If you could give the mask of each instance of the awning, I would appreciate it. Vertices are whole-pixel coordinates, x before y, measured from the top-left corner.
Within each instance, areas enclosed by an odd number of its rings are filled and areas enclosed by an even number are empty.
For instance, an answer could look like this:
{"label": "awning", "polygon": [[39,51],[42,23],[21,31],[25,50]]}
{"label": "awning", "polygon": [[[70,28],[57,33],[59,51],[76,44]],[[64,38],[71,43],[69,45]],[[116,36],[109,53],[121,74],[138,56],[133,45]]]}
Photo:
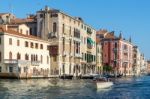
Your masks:
{"label": "awning", "polygon": [[94,41],[90,38],[88,37],[87,39],[87,43],[90,43],[92,46],[94,43]]}

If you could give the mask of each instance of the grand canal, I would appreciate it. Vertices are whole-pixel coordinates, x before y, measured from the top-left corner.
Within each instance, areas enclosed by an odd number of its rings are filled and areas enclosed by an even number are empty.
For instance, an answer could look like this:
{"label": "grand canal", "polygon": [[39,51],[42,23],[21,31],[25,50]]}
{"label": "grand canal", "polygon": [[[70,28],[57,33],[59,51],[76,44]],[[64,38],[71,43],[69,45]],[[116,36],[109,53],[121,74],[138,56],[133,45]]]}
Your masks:
{"label": "grand canal", "polygon": [[146,76],[142,76],[144,77],[130,78],[124,78],[118,79],[114,81],[115,85],[112,88],[100,90],[96,90],[94,87],[93,81],[89,80],[55,80],[49,79],[51,80],[46,79],[42,79],[22,80],[18,80],[10,79],[12,80],[5,79],[1,79],[0,82],[0,99],[149,99],[150,97],[150,77]]}

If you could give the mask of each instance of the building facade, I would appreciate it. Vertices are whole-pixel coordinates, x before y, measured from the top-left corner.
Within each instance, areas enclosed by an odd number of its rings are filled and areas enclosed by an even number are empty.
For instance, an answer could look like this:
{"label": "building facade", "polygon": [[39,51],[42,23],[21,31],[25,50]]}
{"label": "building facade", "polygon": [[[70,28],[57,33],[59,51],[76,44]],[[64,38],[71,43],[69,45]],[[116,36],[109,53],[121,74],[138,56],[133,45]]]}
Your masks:
{"label": "building facade", "polygon": [[121,33],[119,37],[117,37],[115,36],[113,31],[111,32],[109,32],[105,30],[101,30],[97,32],[97,38],[100,38],[101,39],[103,55],[102,57],[103,57],[102,59],[104,67],[105,66],[110,66],[112,67],[112,71],[111,73],[115,74],[119,75],[117,74],[126,75],[133,75],[132,69],[132,65],[133,59],[132,60],[133,51],[132,53],[133,49],[133,46],[131,42],[122,38],[122,37]]}
{"label": "building facade", "polygon": [[141,73],[141,67],[140,60],[141,54],[137,46],[134,46],[133,49],[133,73],[135,76],[139,76]]}
{"label": "building facade", "polygon": [[[18,26],[17,25],[16,29],[12,28],[10,30],[9,26],[5,25],[1,25],[0,28],[0,76],[3,77],[25,78],[42,77],[49,77],[50,73],[50,58],[49,51],[47,48],[47,47],[49,44],[49,42],[43,40],[34,36],[32,36],[25,33],[30,29],[23,25],[25,28],[18,28],[23,26],[22,25]],[[22,29],[22,31],[20,31],[17,29]],[[18,30],[19,31],[14,31],[17,30]]]}
{"label": "building facade", "polygon": [[48,7],[44,7],[46,8],[42,10],[37,12],[37,35],[43,39],[48,40],[50,43],[49,49],[51,53],[51,74],[54,75],[70,75],[77,76],[89,73],[95,73],[96,71],[96,30],[94,29],[90,26],[84,23],[82,19],[78,17],[73,17],[59,10],[53,9],[49,9]]}

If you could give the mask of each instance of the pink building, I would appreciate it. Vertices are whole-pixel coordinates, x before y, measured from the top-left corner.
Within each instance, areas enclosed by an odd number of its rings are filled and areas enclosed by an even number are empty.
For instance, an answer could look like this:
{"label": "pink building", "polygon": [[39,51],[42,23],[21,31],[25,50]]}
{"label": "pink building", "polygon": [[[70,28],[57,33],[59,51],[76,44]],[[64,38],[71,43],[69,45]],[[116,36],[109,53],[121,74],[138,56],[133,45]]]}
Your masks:
{"label": "pink building", "polygon": [[101,39],[102,49],[103,53],[102,57],[103,65],[106,66],[112,66],[113,70],[112,73],[118,74],[129,75],[133,75],[132,61],[133,57],[132,59],[133,50],[133,46],[131,42],[131,38],[130,40],[126,40],[122,38],[122,34],[121,33],[119,37],[115,37],[114,32],[109,32],[106,30],[99,30],[97,33],[97,39]]}

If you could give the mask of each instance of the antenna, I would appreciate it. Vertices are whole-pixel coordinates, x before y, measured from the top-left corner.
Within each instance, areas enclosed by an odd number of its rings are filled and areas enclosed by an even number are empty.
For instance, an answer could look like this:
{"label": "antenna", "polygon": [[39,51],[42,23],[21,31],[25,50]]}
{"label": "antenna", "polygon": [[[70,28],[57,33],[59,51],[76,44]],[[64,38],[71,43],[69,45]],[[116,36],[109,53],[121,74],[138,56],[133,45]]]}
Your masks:
{"label": "antenna", "polygon": [[13,9],[12,4],[9,4],[10,13],[13,13]]}

